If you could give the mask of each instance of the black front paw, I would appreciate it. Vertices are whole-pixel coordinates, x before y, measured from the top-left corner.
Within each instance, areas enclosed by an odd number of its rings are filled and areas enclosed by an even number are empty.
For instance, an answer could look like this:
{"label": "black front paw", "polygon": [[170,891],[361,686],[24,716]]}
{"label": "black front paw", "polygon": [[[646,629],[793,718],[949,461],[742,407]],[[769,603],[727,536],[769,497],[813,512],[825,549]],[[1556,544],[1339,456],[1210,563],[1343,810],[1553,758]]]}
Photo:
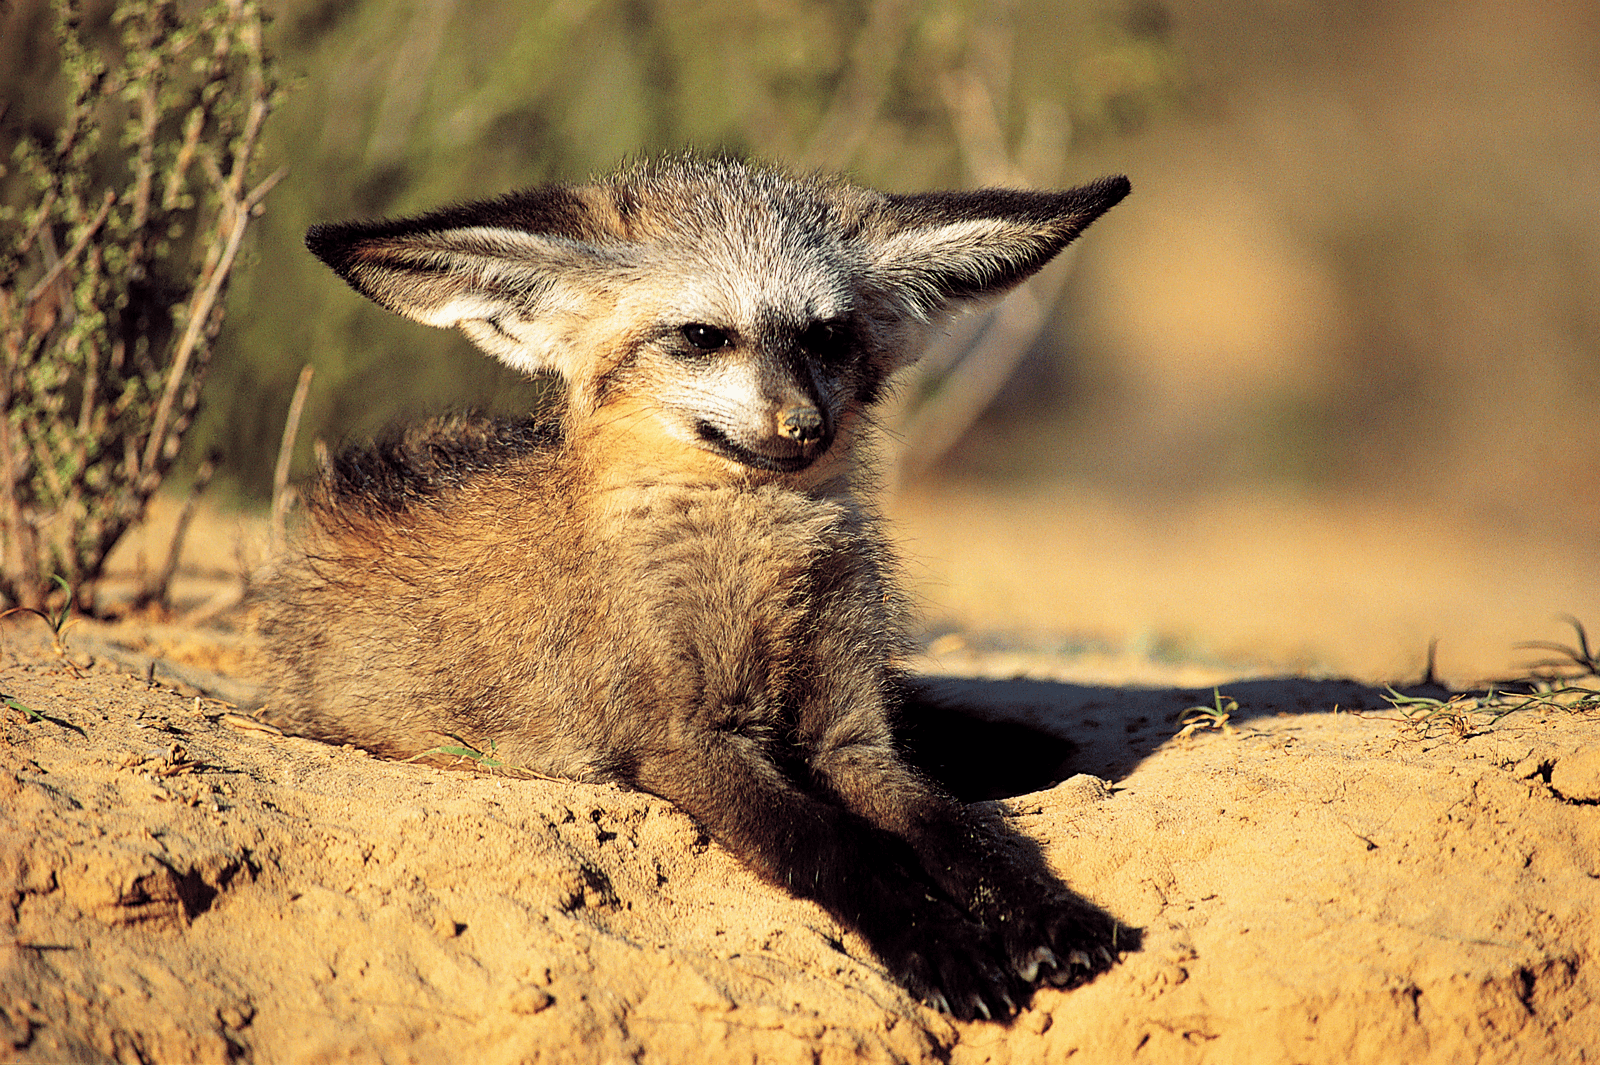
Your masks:
{"label": "black front paw", "polygon": [[1019,1002],[1025,1001],[1027,989],[1018,979],[1013,967],[1007,964],[1000,944],[988,930],[954,907],[930,899],[930,904],[874,943],[875,948],[898,982],[925,1004],[961,1019],[1008,1020],[1017,1010]]}
{"label": "black front paw", "polygon": [[1140,930],[1122,925],[1098,907],[1064,890],[1056,890],[1029,904],[1012,907],[990,925],[1001,929],[1007,958],[1018,979],[1031,986],[1042,984],[1063,988],[1080,986],[1112,967],[1122,951],[1139,949]]}

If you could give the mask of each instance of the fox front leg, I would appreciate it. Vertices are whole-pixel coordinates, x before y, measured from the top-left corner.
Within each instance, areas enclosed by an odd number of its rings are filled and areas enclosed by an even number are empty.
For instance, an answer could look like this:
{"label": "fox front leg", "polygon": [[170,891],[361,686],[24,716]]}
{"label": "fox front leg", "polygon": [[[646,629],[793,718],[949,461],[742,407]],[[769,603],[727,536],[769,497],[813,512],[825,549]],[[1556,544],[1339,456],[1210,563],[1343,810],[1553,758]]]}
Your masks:
{"label": "fox front leg", "polygon": [[638,761],[633,782],[679,806],[760,876],[800,897],[809,898],[861,934],[898,982],[923,1002],[963,1019],[1010,1017],[1023,989],[1005,963],[993,934],[938,892],[907,843],[873,826],[852,812],[803,790],[785,775],[762,741],[733,729],[688,730],[666,749]]}
{"label": "fox front leg", "polygon": [[1010,969],[1024,984],[1045,983],[1060,987],[1077,986],[1112,966],[1119,949],[1135,948],[1138,934],[1068,888],[1053,874],[1036,844],[1011,831],[997,814],[981,814],[948,796],[903,761],[892,745],[870,734],[856,737],[836,736],[819,747],[812,758],[812,770],[841,804],[873,825],[910,844],[930,879],[998,938]]}

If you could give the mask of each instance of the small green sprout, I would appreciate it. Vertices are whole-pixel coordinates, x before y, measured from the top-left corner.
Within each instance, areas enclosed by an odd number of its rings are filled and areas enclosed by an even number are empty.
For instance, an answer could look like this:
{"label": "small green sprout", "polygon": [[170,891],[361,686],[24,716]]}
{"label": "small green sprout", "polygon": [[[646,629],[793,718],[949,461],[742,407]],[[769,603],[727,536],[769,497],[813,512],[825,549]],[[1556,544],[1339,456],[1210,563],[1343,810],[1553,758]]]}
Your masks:
{"label": "small green sprout", "polygon": [[1575,679],[1588,676],[1600,677],[1600,656],[1591,647],[1585,628],[1578,618],[1566,614],[1563,619],[1574,629],[1577,639],[1577,648],[1550,641],[1536,641],[1520,644],[1518,648],[1549,651],[1559,657],[1534,663],[1530,668],[1537,677],[1559,680]]}
{"label": "small green sprout", "polygon": [[1459,739],[1466,739],[1484,733],[1508,714],[1523,707],[1526,703],[1514,705],[1505,702],[1506,694],[1491,689],[1483,695],[1458,693],[1444,700],[1432,697],[1405,695],[1386,685],[1385,700],[1391,704],[1399,715],[1404,728],[1423,740],[1438,736],[1441,730],[1451,732]]}
{"label": "small green sprout", "polygon": [[1230,736],[1239,734],[1238,728],[1229,722],[1231,717],[1238,712],[1239,706],[1234,698],[1221,696],[1219,688],[1213,687],[1213,706],[1197,706],[1187,709],[1179,719],[1183,726],[1174,738],[1180,740],[1189,740],[1198,731],[1204,729],[1214,729]]}
{"label": "small green sprout", "polygon": [[38,722],[45,722],[45,718],[41,713],[22,703],[10,695],[0,694],[0,703],[21,713],[30,720]]}
{"label": "small green sprout", "polygon": [[57,573],[50,577],[66,595],[61,607],[53,613],[33,607],[15,607],[0,613],[0,619],[15,613],[27,613],[35,615],[44,621],[51,631],[52,649],[59,656],[65,656],[67,651],[65,641],[65,630],[78,620],[70,617],[74,596],[73,590],[65,579]]}
{"label": "small green sprout", "polygon": [[444,745],[425,751],[406,759],[407,762],[415,762],[438,756],[450,757],[473,763],[480,768],[492,770],[510,769],[515,768],[497,756],[497,744],[491,738],[488,753],[480,750],[458,735],[448,733],[448,738],[455,741],[455,745]]}

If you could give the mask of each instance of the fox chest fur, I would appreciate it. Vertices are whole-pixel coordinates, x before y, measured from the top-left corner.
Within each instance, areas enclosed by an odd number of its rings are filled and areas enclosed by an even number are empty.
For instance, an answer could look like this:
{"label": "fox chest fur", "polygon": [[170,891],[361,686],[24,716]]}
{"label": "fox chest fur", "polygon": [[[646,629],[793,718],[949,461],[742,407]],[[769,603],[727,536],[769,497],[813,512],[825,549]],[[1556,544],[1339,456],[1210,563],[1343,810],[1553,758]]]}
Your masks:
{"label": "fox chest fur", "polygon": [[[864,688],[856,703],[877,708],[890,665],[902,653],[901,610],[890,576],[891,560],[873,518],[852,501],[838,502],[771,484],[628,484],[597,491],[560,442],[514,447],[464,476],[423,478],[381,495],[355,488],[371,477],[330,474],[316,490],[303,553],[277,576],[263,625],[285,666],[274,714],[290,728],[362,745],[388,756],[411,757],[463,741],[510,764],[555,776],[634,783],[638,763],[682,738],[672,734],[686,726],[757,738],[778,747],[822,742],[841,722],[817,720],[823,688]],[[468,437],[481,426],[457,419],[430,433]],[[323,619],[308,630],[303,610]]]}

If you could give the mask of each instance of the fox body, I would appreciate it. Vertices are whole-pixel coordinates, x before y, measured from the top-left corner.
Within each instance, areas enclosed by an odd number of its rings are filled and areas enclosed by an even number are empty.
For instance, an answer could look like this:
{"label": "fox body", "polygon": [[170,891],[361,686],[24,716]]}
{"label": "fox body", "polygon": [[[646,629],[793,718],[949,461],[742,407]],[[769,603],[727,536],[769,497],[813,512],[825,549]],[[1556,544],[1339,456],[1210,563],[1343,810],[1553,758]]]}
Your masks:
{"label": "fox body", "polygon": [[896,664],[907,645],[893,558],[868,499],[870,413],[893,372],[915,358],[923,335],[964,304],[1001,294],[1040,267],[1128,191],[1120,177],[1062,193],[1002,191],[893,195],[734,161],[683,157],[641,165],[590,185],[541,188],[404,220],[316,226],[307,245],[360,292],[415,321],[461,329],[488,352],[521,371],[557,373],[566,386],[558,409],[520,422],[461,416],[413,429],[326,462],[312,493],[302,541],[267,585],[262,627],[276,665],[271,711],[289,730],[402,758],[426,753],[457,737],[531,771],[639,787],[673,801],[762,876],[820,904],[862,934],[897,979],[923,1000],[963,1017],[1007,1017],[1038,981],[1073,985],[1112,964],[1120,926],[1069,890],[1003,825],[956,802],[902,761],[891,725],[917,698]]}

